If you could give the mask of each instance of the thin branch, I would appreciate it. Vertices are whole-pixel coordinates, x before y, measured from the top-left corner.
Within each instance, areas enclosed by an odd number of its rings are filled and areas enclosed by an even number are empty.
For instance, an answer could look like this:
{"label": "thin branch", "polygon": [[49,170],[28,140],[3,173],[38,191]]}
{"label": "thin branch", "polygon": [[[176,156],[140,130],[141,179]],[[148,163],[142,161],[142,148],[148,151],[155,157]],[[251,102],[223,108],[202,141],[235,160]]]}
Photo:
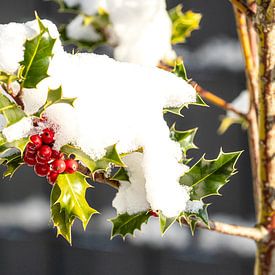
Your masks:
{"label": "thin branch", "polygon": [[257,43],[253,35],[252,31],[254,31],[252,27],[247,25],[246,16],[242,13],[236,8],[234,8],[237,30],[244,57],[245,67],[247,82],[250,98],[250,106],[248,114],[248,123],[249,145],[251,161],[253,180],[254,197],[255,203],[256,214],[259,215],[259,202],[261,198],[259,179],[259,173],[258,169],[259,165],[259,146],[258,142],[259,138],[257,112],[258,114],[258,94],[257,71],[257,59],[254,57],[256,49],[255,48]]}
{"label": "thin branch", "polygon": [[104,172],[99,172],[91,173],[89,169],[80,163],[79,162],[78,171],[81,173],[92,179],[93,181],[101,184],[105,184],[110,186],[115,189],[118,189],[120,185],[119,181],[114,180],[110,179],[105,176]]}
{"label": "thin branch", "polygon": [[235,108],[233,105],[227,102],[223,99],[219,97],[211,92],[206,90],[199,85],[194,81],[190,81],[192,82],[190,84],[194,87],[198,94],[202,96],[203,98],[217,106],[225,110],[233,112],[239,116],[247,120],[247,115],[244,113]]}
{"label": "thin branch", "polygon": [[[250,239],[255,241],[257,242],[261,241],[267,237],[269,232],[265,229],[261,227],[259,228],[255,227],[237,226],[239,225],[230,224],[214,221],[209,221],[209,229],[204,223],[200,222],[197,223],[197,227],[215,232],[233,236],[237,236]],[[182,218],[181,221],[183,224],[187,224],[184,218]]]}
{"label": "thin branch", "polygon": [[256,15],[255,13],[244,1],[240,0],[230,0],[230,1],[235,8],[236,8],[243,13],[252,21],[256,20],[255,19],[255,15]]}

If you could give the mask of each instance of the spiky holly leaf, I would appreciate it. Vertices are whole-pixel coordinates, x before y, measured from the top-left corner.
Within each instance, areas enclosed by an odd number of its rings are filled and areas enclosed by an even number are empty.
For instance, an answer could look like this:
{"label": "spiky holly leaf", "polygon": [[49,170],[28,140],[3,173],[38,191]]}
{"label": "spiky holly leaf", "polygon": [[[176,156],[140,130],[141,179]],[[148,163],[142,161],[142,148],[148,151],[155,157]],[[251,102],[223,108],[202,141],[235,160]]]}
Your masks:
{"label": "spiky holly leaf", "polygon": [[61,207],[59,203],[55,203],[58,199],[59,198],[61,193],[60,188],[56,184],[53,189],[52,189],[50,201],[51,212],[51,216],[53,223],[53,224],[57,229],[57,236],[62,235],[71,245],[72,241],[71,234],[71,229],[75,219],[74,217],[69,217],[64,210],[61,209]]}
{"label": "spiky holly leaf", "polygon": [[0,115],[1,113],[4,117],[6,121],[6,123],[5,127],[8,127],[18,122],[23,118],[27,116],[26,115],[22,109],[8,98],[8,97],[3,94],[0,93]]}
{"label": "spiky holly leaf", "polygon": [[[82,223],[84,231],[85,230],[90,219],[94,214],[98,213],[95,209],[91,208],[87,202],[85,195],[86,195],[86,191],[90,186],[87,182],[85,176],[77,172],[73,174],[63,174],[59,175],[56,182],[51,195],[52,217],[54,224],[57,228],[57,233],[62,235],[67,241],[71,243],[71,233],[67,231],[71,231],[71,227],[75,218],[78,218]],[[57,211],[59,207],[52,207],[58,204],[60,209],[59,215]],[[58,196],[57,194],[60,190],[60,195]]]}
{"label": "spiky holly leaf", "polygon": [[173,73],[177,75],[179,77],[183,79],[188,82],[190,80],[187,76],[187,74],[186,69],[184,65],[183,60],[181,60],[177,62],[176,63],[172,72]]}
{"label": "spiky holly leaf", "polygon": [[36,14],[36,18],[40,29],[40,33],[32,39],[25,42],[24,60],[19,63],[23,66],[21,86],[25,88],[36,88],[36,85],[42,80],[48,77],[48,73],[47,73],[50,61],[53,55],[53,47],[55,43],[56,39],[53,39],[50,35],[48,28],[45,27],[39,17]]}
{"label": "spiky holly leaf", "polygon": [[163,112],[164,114],[169,113],[179,116],[183,118],[184,117],[181,113],[182,109],[186,106],[184,105],[183,105],[179,107],[165,107],[163,110]]}
{"label": "spiky holly leaf", "polygon": [[48,107],[54,104],[64,103],[67,104],[71,105],[73,108],[74,104],[74,100],[75,102],[76,98],[63,98],[62,93],[62,88],[60,85],[60,87],[54,90],[49,90],[48,93],[46,102],[39,110],[34,116],[35,116],[39,117]]}
{"label": "spiky holly leaf", "polygon": [[102,37],[98,38],[100,39],[96,41],[90,41],[89,37],[86,38],[88,39],[84,39],[78,40],[69,38],[67,34],[67,32],[66,25],[62,25],[59,29],[60,36],[62,40],[64,45],[74,45],[76,46],[78,50],[84,50],[88,52],[92,52],[97,48],[102,45],[103,45],[108,41]]}
{"label": "spiky holly leaf", "polygon": [[6,166],[6,169],[3,174],[3,177],[7,177],[12,178],[15,172],[23,165],[23,161],[21,156],[17,154],[17,156],[14,156],[13,159],[5,161],[5,162],[2,164]]}
{"label": "spiky holly leaf", "polygon": [[177,216],[175,217],[169,218],[164,215],[163,215],[162,211],[158,211],[160,226],[160,230],[162,234],[162,237],[166,232],[174,223],[177,219],[178,218]]}
{"label": "spiky holly leaf", "polygon": [[129,183],[129,177],[127,172],[125,168],[121,167],[120,167],[116,173],[111,177],[111,180],[124,181],[128,181]]}
{"label": "spiky holly leaf", "polygon": [[238,117],[230,117],[225,116],[221,118],[223,119],[222,120],[220,125],[218,131],[219,134],[223,134],[234,124],[239,124],[241,125],[243,129],[247,129],[248,125],[246,120],[244,118]]}
{"label": "spiky holly leaf", "polygon": [[191,200],[199,200],[205,197],[213,195],[220,195],[219,190],[224,185],[228,182],[230,177],[236,173],[235,165],[239,157],[242,152],[225,153],[221,150],[219,155],[216,159],[212,160],[207,160],[203,157],[180,178],[180,184],[190,186],[192,189],[190,194]]}
{"label": "spiky holly leaf", "polygon": [[127,234],[134,235],[134,231],[137,230],[141,230],[141,225],[148,222],[149,217],[150,219],[150,214],[148,211],[144,211],[132,215],[126,214],[128,213],[121,214],[114,218],[109,220],[113,223],[113,225],[111,239],[119,235],[120,235],[124,240]]}
{"label": "spiky holly leaf", "polygon": [[190,36],[192,32],[193,31],[199,29],[199,26],[201,18],[202,17],[200,13],[195,13],[191,11],[188,11],[184,13],[182,11],[183,7],[181,4],[179,5],[169,11],[169,15],[171,19],[172,23],[172,35],[171,40],[172,44],[180,43],[185,42],[186,38]]}
{"label": "spiky holly leaf", "polygon": [[[181,105],[182,106],[176,107],[167,107],[163,109],[164,114],[169,112],[170,113],[183,117],[183,116],[181,113],[182,109],[186,107],[187,109],[189,105],[195,105],[204,107],[208,107],[208,106],[198,94],[196,96],[196,101]],[[177,62],[176,63],[172,72],[173,73],[184,80],[188,82],[191,80],[187,77],[186,69],[182,60],[181,60]]]}
{"label": "spiky holly leaf", "polygon": [[184,218],[189,226],[192,234],[193,236],[194,234],[197,223],[201,221],[203,223],[208,227],[209,227],[209,222],[207,210],[209,204],[204,204],[202,208],[196,213],[190,212],[185,212],[180,215],[179,218],[180,224],[181,222],[181,218]]}
{"label": "spiky holly leaf", "polygon": [[15,149],[19,151],[21,156],[23,155],[24,150],[26,146],[29,141],[29,139],[28,138],[24,138],[11,142],[7,142],[3,135],[1,133],[0,135],[0,155],[5,154],[9,151]]}
{"label": "spiky holly leaf", "polygon": [[112,163],[122,167],[125,167],[125,165],[118,154],[116,149],[116,145],[110,146],[106,148],[106,152],[105,156],[101,159],[96,161],[94,160],[89,156],[81,150],[81,149],[71,145],[66,145],[61,148],[62,152],[69,156],[74,155],[77,160],[79,160],[93,173],[99,170],[106,170],[109,166],[110,163]]}
{"label": "spiky holly leaf", "polygon": [[183,153],[183,160],[188,161],[187,157],[186,159],[187,151],[191,149],[195,149],[199,148],[194,144],[194,138],[196,134],[197,130],[197,128],[192,129],[184,131],[180,131],[175,129],[175,125],[174,123],[170,129],[171,137],[171,139],[176,141],[179,143]]}

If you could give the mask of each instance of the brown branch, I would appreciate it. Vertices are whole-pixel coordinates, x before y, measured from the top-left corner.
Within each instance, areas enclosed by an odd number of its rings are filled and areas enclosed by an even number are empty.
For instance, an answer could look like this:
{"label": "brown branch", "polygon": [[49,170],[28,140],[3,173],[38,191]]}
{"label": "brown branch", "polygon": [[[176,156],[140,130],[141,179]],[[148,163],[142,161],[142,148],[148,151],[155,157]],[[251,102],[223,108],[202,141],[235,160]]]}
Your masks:
{"label": "brown branch", "polygon": [[192,80],[190,84],[194,87],[198,94],[208,101],[221,108],[225,110],[233,112],[239,116],[247,120],[247,115],[244,113],[235,108],[233,105],[227,102],[223,99],[219,97],[211,92],[203,88],[194,81],[193,82]]}
{"label": "brown branch", "polygon": [[259,139],[257,115],[258,111],[258,95],[257,72],[257,59],[255,55],[257,41],[256,40],[254,28],[250,25],[247,24],[246,16],[242,13],[236,8],[234,8],[237,30],[244,57],[246,77],[247,79],[247,86],[249,91],[250,99],[250,106],[248,114],[248,123],[249,145],[251,163],[253,180],[254,197],[256,213],[258,216],[259,212],[259,202],[261,199],[258,168],[259,166],[259,148],[258,139]]}
{"label": "brown branch", "polygon": [[115,189],[118,189],[120,185],[119,181],[114,180],[110,179],[105,176],[104,172],[99,172],[91,173],[89,169],[80,163],[79,164],[78,171],[83,174],[90,178],[95,182],[102,184],[105,184],[110,186]]}
{"label": "brown branch", "polygon": [[[237,226],[239,225],[230,224],[214,221],[209,221],[209,227],[207,227],[204,223],[200,222],[197,223],[197,227],[208,230],[227,235],[243,237],[243,238],[247,238],[253,240],[257,242],[261,241],[267,237],[269,232],[265,229],[261,227],[259,228],[255,227]],[[184,218],[182,218],[181,221],[182,224],[187,224]]]}
{"label": "brown branch", "polygon": [[230,0],[230,1],[235,8],[236,8],[243,13],[252,21],[256,20],[255,19],[256,14],[255,13],[244,1],[240,0]]}

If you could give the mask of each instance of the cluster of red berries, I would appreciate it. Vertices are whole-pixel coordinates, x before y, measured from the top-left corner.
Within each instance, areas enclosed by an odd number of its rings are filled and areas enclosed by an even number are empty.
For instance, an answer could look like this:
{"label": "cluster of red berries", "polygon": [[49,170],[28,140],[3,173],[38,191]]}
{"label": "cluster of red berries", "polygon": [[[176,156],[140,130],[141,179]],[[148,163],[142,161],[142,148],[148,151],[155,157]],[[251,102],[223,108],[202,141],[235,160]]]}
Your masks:
{"label": "cluster of red berries", "polygon": [[37,175],[41,177],[47,177],[47,179],[50,184],[54,184],[59,174],[63,173],[67,173],[71,174],[77,171],[78,167],[78,163],[73,159],[66,159],[63,153],[52,149],[54,142],[54,132],[52,129],[46,128],[41,135],[33,135],[30,137],[30,141],[27,145],[24,154],[24,162],[30,166],[34,166],[34,170]]}

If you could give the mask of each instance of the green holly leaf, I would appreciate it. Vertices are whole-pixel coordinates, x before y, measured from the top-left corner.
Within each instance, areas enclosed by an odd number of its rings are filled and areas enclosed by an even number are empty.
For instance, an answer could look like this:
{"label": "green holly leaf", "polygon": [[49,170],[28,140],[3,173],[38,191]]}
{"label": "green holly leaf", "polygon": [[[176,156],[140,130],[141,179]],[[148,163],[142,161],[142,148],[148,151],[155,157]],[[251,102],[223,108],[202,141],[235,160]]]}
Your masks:
{"label": "green holly leaf", "polygon": [[225,153],[221,150],[219,155],[217,159],[211,160],[207,160],[203,157],[189,170],[180,178],[180,184],[190,186],[192,189],[190,196],[192,200],[199,200],[212,195],[220,195],[219,190],[224,185],[228,182],[230,177],[236,173],[235,165],[239,157],[242,152]]}
{"label": "green holly leaf", "polygon": [[218,131],[219,134],[223,134],[234,124],[240,124],[242,127],[242,129],[247,129],[248,127],[247,121],[243,118],[239,117],[230,117],[224,116],[223,118],[222,116],[222,120],[220,125]]}
{"label": "green holly leaf", "polygon": [[116,173],[111,177],[111,180],[124,181],[128,181],[129,183],[129,177],[127,172],[125,168],[121,167],[120,167]]}
{"label": "green holly leaf", "polygon": [[174,223],[177,219],[178,218],[177,216],[175,217],[169,218],[164,215],[163,215],[162,211],[158,211],[160,226],[160,230],[162,234],[162,237],[166,232]]}
{"label": "green holly leaf", "polygon": [[141,225],[148,222],[149,217],[150,219],[150,214],[148,211],[145,211],[130,215],[127,213],[121,214],[114,218],[109,220],[113,223],[113,225],[111,239],[119,235],[120,235],[124,240],[127,234],[132,235],[134,235],[134,231],[137,230],[141,230]]}
{"label": "green holly leaf", "polygon": [[169,113],[179,116],[183,118],[184,117],[181,113],[182,109],[186,106],[184,105],[183,105],[179,107],[166,107],[163,109],[163,113],[165,114]]}
{"label": "green holly leaf", "polygon": [[67,34],[66,25],[61,25],[61,26],[59,29],[60,36],[62,40],[64,45],[74,45],[76,46],[78,50],[84,50],[88,52],[92,52],[97,48],[100,46],[104,45],[107,42],[105,38],[101,37],[100,38],[99,40],[95,41],[90,41],[87,36],[87,39],[77,40],[69,38]]}
{"label": "green holly leaf", "polygon": [[183,7],[181,4],[179,5],[169,11],[169,15],[171,19],[172,23],[172,32],[171,43],[174,44],[181,43],[185,42],[186,38],[191,36],[192,31],[199,29],[199,25],[202,17],[200,13],[195,13],[191,11],[188,11],[184,13],[182,11]]}
{"label": "green holly leaf", "polygon": [[52,190],[51,195],[50,201],[51,211],[51,218],[53,222],[54,227],[58,228],[57,229],[57,236],[62,235],[71,245],[72,241],[71,234],[71,229],[75,219],[74,217],[67,215],[65,211],[61,209],[61,207],[59,203],[55,203],[58,199],[60,197],[61,193],[60,189],[58,185],[55,185]]}
{"label": "green holly leaf", "polygon": [[85,230],[90,219],[94,214],[98,213],[96,210],[90,207],[86,200],[86,191],[90,186],[87,182],[85,176],[77,172],[73,174],[60,174],[58,177],[51,194],[51,203],[52,219],[54,224],[57,228],[57,234],[63,236],[71,244],[71,228],[75,219],[78,218],[82,223],[84,231]]}
{"label": "green holly leaf", "polygon": [[50,106],[54,104],[64,103],[67,104],[71,105],[73,108],[76,98],[63,98],[62,95],[62,88],[60,85],[60,87],[54,90],[49,90],[48,93],[46,102],[39,110],[34,116],[40,117],[43,112]]}
{"label": "green holly leaf", "polygon": [[29,139],[28,138],[24,138],[11,142],[7,142],[5,138],[4,138],[2,134],[0,136],[0,155],[6,154],[4,155],[9,155],[9,151],[13,149],[17,149],[21,156],[22,156],[26,146],[29,141]]}
{"label": "green holly leaf", "polygon": [[0,93],[0,115],[1,113],[4,117],[6,121],[6,123],[5,127],[8,127],[18,122],[23,118],[27,116],[26,115],[22,109],[8,98],[8,97],[3,94]]}
{"label": "green holly leaf", "polygon": [[182,60],[178,62],[177,61],[172,72],[173,73],[177,75],[179,77],[183,79],[188,82],[190,80],[187,76],[187,74],[186,69]]}
{"label": "green holly leaf", "polygon": [[[183,104],[182,106],[175,108],[170,108],[172,111],[169,112],[171,112],[177,115],[183,116],[181,115],[181,111],[184,107],[188,108],[189,105],[195,105],[205,107],[209,107],[200,96],[199,94],[196,94],[196,100],[197,101],[186,104]],[[172,72],[173,73],[184,80],[188,82],[189,82],[192,80],[188,78],[187,75],[186,69],[182,60],[176,63]],[[168,110],[169,111],[169,107]]]}
{"label": "green holly leaf", "polygon": [[193,236],[195,231],[197,223],[200,222],[204,223],[208,228],[209,226],[209,222],[207,210],[209,204],[205,204],[202,209],[200,209],[197,213],[187,212],[181,214],[179,218],[179,221],[181,221],[181,218],[184,218],[189,226],[192,234]]}
{"label": "green holly leaf", "polygon": [[105,156],[101,159],[96,161],[94,160],[89,156],[81,150],[81,149],[71,145],[66,145],[61,148],[62,152],[69,156],[74,155],[75,159],[79,160],[93,173],[100,170],[104,170],[108,169],[110,163],[116,164],[117,165],[121,167],[125,167],[125,165],[117,152],[116,147],[116,145],[110,146],[106,148],[106,152]]}
{"label": "green holly leaf", "polygon": [[175,129],[175,125],[174,123],[170,129],[171,137],[171,139],[176,141],[179,143],[183,153],[183,159],[187,161],[189,160],[186,158],[187,154],[187,151],[191,149],[198,149],[198,148],[194,143],[194,138],[196,134],[197,130],[197,128],[192,129],[184,131],[180,131]]}
{"label": "green holly leaf", "polygon": [[23,67],[21,85],[24,88],[36,88],[36,85],[42,80],[48,77],[48,73],[47,73],[50,62],[53,55],[53,47],[55,43],[56,39],[53,39],[50,35],[48,28],[45,27],[42,22],[38,16],[36,16],[37,21],[40,29],[40,33],[32,39],[25,42],[24,60],[20,63]]}
{"label": "green holly leaf", "polygon": [[6,169],[3,174],[3,177],[7,177],[12,178],[14,174],[23,164],[24,163],[20,154],[16,154],[16,156],[13,156],[13,158],[9,160],[8,160],[3,163],[2,164],[6,166]]}

